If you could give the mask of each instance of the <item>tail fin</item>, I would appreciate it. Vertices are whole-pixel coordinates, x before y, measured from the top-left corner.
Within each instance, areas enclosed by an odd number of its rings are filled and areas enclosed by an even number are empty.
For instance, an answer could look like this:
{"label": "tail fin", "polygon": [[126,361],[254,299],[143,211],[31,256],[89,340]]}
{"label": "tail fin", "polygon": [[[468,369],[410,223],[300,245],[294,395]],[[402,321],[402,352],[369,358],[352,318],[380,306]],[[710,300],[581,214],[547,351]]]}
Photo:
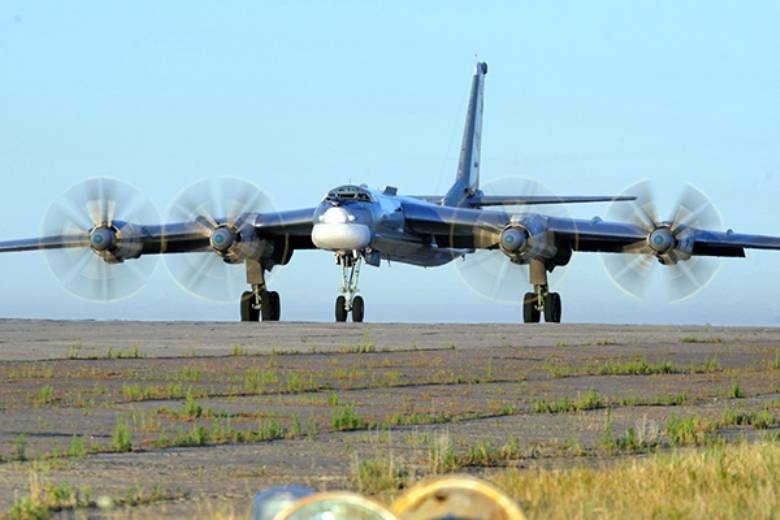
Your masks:
{"label": "tail fin", "polygon": [[488,69],[487,64],[479,61],[476,65],[472,83],[457,173],[454,183],[442,201],[442,205],[451,206],[462,206],[467,205],[468,199],[477,194],[479,187],[479,170],[482,124],[484,79]]}

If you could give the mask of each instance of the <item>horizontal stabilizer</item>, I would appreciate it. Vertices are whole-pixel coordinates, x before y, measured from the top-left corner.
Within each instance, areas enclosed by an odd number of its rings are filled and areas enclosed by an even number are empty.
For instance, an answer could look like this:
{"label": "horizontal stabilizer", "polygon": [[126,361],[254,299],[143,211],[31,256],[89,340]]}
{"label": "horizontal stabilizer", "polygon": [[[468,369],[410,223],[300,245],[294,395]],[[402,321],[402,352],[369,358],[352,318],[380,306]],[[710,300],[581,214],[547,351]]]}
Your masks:
{"label": "horizontal stabilizer", "polygon": [[637,197],[629,196],[483,196],[469,201],[469,205],[476,208],[494,206],[513,206],[585,203],[628,201],[634,201]]}

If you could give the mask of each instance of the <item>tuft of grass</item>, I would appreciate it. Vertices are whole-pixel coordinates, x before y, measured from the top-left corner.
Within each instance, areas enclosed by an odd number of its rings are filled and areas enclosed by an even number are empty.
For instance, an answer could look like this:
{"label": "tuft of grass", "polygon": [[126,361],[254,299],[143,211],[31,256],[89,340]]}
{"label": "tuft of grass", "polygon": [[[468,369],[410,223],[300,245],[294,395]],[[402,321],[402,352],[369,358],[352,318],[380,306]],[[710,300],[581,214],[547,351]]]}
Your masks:
{"label": "tuft of grass", "polygon": [[609,361],[597,366],[595,372],[599,375],[641,375],[664,374],[669,374],[679,372],[670,361],[664,361],[656,363],[648,363],[646,359],[642,358],[631,362],[617,363]]}
{"label": "tuft of grass", "polygon": [[239,344],[235,344],[237,345],[233,345],[231,352],[231,356],[238,357],[244,356],[248,355],[246,349]]}
{"label": "tuft of grass", "polygon": [[777,347],[775,351],[775,355],[774,359],[771,363],[771,367],[775,369],[780,369],[780,347]]}
{"label": "tuft of grass", "polygon": [[332,418],[332,425],[334,430],[339,431],[345,431],[361,429],[365,428],[367,424],[365,420],[357,413],[352,405],[348,405],[338,410],[334,411]]}
{"label": "tuft of grass", "polygon": [[280,377],[277,371],[272,369],[266,370],[254,368],[250,368],[245,371],[243,377],[243,386],[245,391],[256,393],[263,393],[268,386],[278,385],[280,381]]}
{"label": "tuft of grass", "polygon": [[193,366],[189,366],[182,369],[175,374],[174,373],[174,378],[182,381],[189,382],[199,382],[202,377],[202,370],[199,368]]}
{"label": "tuft of grass", "polygon": [[730,398],[735,399],[743,398],[745,395],[737,381],[734,381],[731,385],[728,395]]}
{"label": "tuft of grass", "polygon": [[54,377],[54,370],[51,366],[29,363],[25,363],[16,368],[10,369],[8,373],[8,379],[50,379]]}
{"label": "tuft of grass", "polygon": [[149,385],[143,386],[140,384],[130,384],[124,383],[122,389],[122,393],[124,398],[129,401],[160,400],[158,399],[180,399],[185,397],[187,392],[194,391],[189,386],[186,391],[180,383],[172,383],[162,386]]}
{"label": "tuft of grass", "polygon": [[327,398],[327,402],[328,406],[332,407],[336,407],[339,406],[340,402],[338,394],[335,392],[329,392]]}
{"label": "tuft of grass", "polygon": [[112,434],[112,448],[118,452],[128,452],[132,451],[132,433],[126,420],[118,418]]}
{"label": "tuft of grass", "polygon": [[81,343],[75,342],[68,346],[67,358],[72,360],[75,359],[79,359],[80,355],[80,351],[82,347]]}
{"label": "tuft of grass", "polygon": [[376,346],[370,339],[369,332],[364,330],[362,340],[359,344],[342,344],[340,351],[342,353],[373,353],[377,352]]}
{"label": "tuft of grass", "polygon": [[26,448],[27,445],[25,433],[20,433],[17,437],[14,442],[16,455],[16,460],[22,462],[27,461]]}
{"label": "tuft of grass", "polygon": [[384,455],[376,458],[360,459],[356,453],[353,458],[351,470],[354,487],[358,492],[369,495],[378,495],[384,493],[397,491],[405,486],[405,480],[400,465],[396,463],[392,451]]}
{"label": "tuft of grass", "polygon": [[84,440],[83,436],[79,436],[74,434],[71,439],[69,447],[66,453],[68,457],[75,457],[82,458],[87,455],[87,449]]}
{"label": "tuft of grass", "polygon": [[618,452],[634,453],[644,451],[659,446],[661,442],[661,433],[659,425],[654,421],[648,419],[646,415],[640,420],[636,421],[634,427],[627,428],[624,435],[616,437],[613,432],[611,421],[608,417],[605,430],[600,439],[600,446],[610,452]]}
{"label": "tuft of grass", "polygon": [[183,405],[182,415],[187,418],[191,420],[199,418],[203,413],[203,409],[201,405],[196,401],[195,401],[191,387],[187,392],[185,397],[185,401]]}
{"label": "tuft of grass", "polygon": [[460,462],[454,449],[452,441],[448,432],[446,432],[433,436],[430,440],[428,451],[428,470],[431,474],[436,475],[455,471],[461,468]]}
{"label": "tuft of grass", "polygon": [[275,421],[261,421],[258,422],[257,435],[257,440],[265,441],[285,438],[287,434],[287,430]]}
{"label": "tuft of grass", "polygon": [[725,411],[723,417],[718,426],[751,426],[755,429],[761,430],[765,430],[778,424],[778,419],[770,414],[768,409],[761,411],[739,411],[730,409]]}
{"label": "tuft of grass", "polygon": [[686,393],[660,395],[647,397],[628,397],[619,399],[617,403],[623,406],[678,406],[687,403],[689,399]]}
{"label": "tuft of grass", "polygon": [[668,418],[664,425],[664,434],[668,437],[669,441],[672,446],[698,446],[712,444],[713,440],[712,433],[714,429],[714,425],[708,421],[695,416],[687,417],[678,417],[674,416]]}
{"label": "tuft of grass", "polygon": [[723,343],[723,339],[718,337],[708,337],[692,335],[688,335],[682,337],[679,339],[680,343],[697,344],[718,344]]}
{"label": "tuft of grass", "polygon": [[532,406],[535,413],[563,413],[598,409],[606,407],[606,402],[599,393],[591,389],[583,395],[578,394],[577,398],[573,400],[567,396],[554,401],[534,400]]}
{"label": "tuft of grass", "polygon": [[53,403],[55,400],[55,395],[53,387],[49,385],[45,385],[39,389],[36,398],[36,403],[40,405],[47,405]]}
{"label": "tuft of grass", "polygon": [[701,368],[693,370],[695,372],[702,373],[706,373],[719,372],[721,369],[721,365],[718,357],[714,356],[706,358]]}

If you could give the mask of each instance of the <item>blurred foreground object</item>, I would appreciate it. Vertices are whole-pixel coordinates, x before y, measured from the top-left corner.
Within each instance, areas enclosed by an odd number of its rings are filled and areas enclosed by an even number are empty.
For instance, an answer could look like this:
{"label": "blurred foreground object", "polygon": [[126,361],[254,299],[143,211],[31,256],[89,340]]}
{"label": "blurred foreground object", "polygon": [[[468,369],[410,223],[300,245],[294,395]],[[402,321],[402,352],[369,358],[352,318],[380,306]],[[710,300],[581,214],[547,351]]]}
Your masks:
{"label": "blurred foreground object", "polygon": [[374,501],[353,493],[345,492],[326,492],[303,498],[276,516],[273,520],[397,520],[397,517],[381,505]]}
{"label": "blurred foreground object", "polygon": [[270,488],[264,491],[257,493],[254,500],[252,511],[252,520],[273,520],[279,512],[289,508],[294,503],[305,497],[312,495],[316,493],[313,489],[299,485],[289,485]]}
{"label": "blurred foreground object", "polygon": [[516,502],[495,487],[474,477],[459,475],[443,477],[419,483],[406,492],[390,507],[400,520],[525,520],[525,516],[520,509]]}

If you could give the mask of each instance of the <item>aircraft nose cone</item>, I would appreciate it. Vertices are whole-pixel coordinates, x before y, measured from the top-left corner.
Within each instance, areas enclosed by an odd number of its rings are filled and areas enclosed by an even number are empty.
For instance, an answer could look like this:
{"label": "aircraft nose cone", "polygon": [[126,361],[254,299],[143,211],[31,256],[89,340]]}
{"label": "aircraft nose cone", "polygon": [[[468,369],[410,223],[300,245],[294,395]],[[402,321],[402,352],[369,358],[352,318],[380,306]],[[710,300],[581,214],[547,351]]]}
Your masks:
{"label": "aircraft nose cone", "polygon": [[370,244],[372,237],[371,230],[368,225],[356,222],[354,217],[341,208],[331,208],[324,213],[320,222],[314,225],[312,232],[312,240],[315,246],[321,249],[336,251],[344,251],[363,250]]}

